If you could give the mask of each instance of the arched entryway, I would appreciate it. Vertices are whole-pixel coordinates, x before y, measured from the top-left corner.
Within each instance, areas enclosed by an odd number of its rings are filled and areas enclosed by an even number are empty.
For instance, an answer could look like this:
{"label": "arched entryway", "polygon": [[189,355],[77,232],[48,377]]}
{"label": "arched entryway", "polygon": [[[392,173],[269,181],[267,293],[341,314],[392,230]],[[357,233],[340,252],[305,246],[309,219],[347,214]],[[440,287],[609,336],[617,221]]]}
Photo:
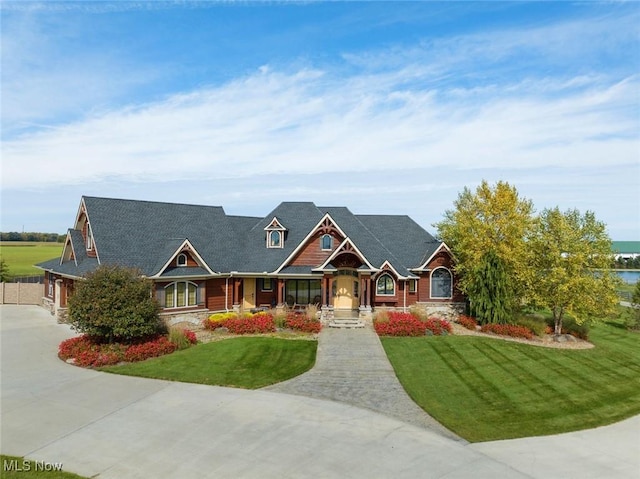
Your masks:
{"label": "arched entryway", "polygon": [[333,298],[333,305],[335,310],[354,310],[359,308],[359,276],[357,270],[349,268],[342,268],[334,273],[332,294]]}

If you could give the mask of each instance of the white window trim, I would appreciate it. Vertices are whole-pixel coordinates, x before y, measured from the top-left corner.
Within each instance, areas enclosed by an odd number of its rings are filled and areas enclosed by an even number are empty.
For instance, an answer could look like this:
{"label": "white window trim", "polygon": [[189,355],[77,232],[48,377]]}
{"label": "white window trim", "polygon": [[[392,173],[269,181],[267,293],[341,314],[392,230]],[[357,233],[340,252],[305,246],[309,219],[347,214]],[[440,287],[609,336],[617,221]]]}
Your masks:
{"label": "white window trim", "polygon": [[[163,308],[166,309],[191,308],[198,305],[198,286],[196,283],[189,281],[176,281],[169,284],[164,287],[164,291],[165,297],[163,303]],[[185,284],[185,306],[177,306],[177,286],[180,282]],[[173,306],[166,306],[166,290],[171,287],[173,288]],[[194,304],[189,304],[189,285],[193,285],[196,289],[195,302]]]}
{"label": "white window trim", "polygon": [[[176,263],[178,267],[186,267],[188,264],[188,258],[186,254],[185,253],[181,253],[177,256]],[[184,262],[181,262],[181,258],[184,258]]]}
{"label": "white window trim", "polygon": [[[453,295],[453,273],[447,268],[443,266],[438,267],[431,271],[430,276],[430,289],[429,293],[431,299],[452,299]],[[437,271],[442,269],[446,270],[449,273],[451,281],[450,287],[449,296],[433,296],[433,274]]]}
{"label": "white window trim", "polygon": [[[266,240],[267,242],[267,247],[273,249],[282,249],[284,246],[284,236],[283,231],[279,230],[269,230],[268,229],[267,234],[268,232]],[[274,244],[272,240],[272,235],[277,232],[279,239],[279,241],[277,245]]]}
{"label": "white window trim", "polygon": [[[388,273],[383,273],[383,274],[379,276],[376,280],[376,296],[385,296],[389,297],[397,295],[396,294],[396,282],[392,275]],[[378,290],[378,284],[381,279],[385,277],[385,276],[389,277],[391,280],[393,284],[393,292],[391,293],[379,293]]]}
{"label": "white window trim", "polygon": [[86,239],[87,249],[88,251],[92,251],[94,246],[93,243],[94,243],[93,238],[91,227],[89,223],[87,221],[87,228]]}
{"label": "white window trim", "polygon": [[[322,251],[331,251],[333,248],[333,242],[334,238],[329,234],[325,234],[321,236],[320,246]],[[330,239],[330,243],[328,248],[325,248],[324,245],[324,241],[327,237]]]}

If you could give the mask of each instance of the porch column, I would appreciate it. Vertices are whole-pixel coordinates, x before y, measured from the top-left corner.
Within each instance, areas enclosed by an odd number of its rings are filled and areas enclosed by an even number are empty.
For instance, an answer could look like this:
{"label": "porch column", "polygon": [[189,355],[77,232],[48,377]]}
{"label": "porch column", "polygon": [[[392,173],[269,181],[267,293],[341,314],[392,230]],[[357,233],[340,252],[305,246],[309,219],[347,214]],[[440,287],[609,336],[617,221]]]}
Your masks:
{"label": "porch column", "polygon": [[234,278],[233,297],[233,304],[236,305],[240,304],[240,289],[242,282],[243,281],[239,278]]}
{"label": "porch column", "polygon": [[323,306],[329,306],[330,304],[330,300],[329,296],[330,288],[329,281],[330,283],[330,278],[329,276],[325,274],[322,279],[321,285],[322,305]]}
{"label": "porch column", "polygon": [[283,302],[284,290],[284,280],[279,278],[277,280],[277,305],[282,305],[284,301]]}

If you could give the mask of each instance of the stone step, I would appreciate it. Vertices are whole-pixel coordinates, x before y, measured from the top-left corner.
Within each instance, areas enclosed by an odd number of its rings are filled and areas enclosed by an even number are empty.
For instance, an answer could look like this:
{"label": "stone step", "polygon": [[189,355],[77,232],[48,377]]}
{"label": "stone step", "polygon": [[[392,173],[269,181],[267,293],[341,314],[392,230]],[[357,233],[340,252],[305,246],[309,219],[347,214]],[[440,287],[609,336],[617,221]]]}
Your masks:
{"label": "stone step", "polygon": [[359,328],[364,328],[366,323],[356,318],[346,318],[340,319],[336,318],[327,325],[332,328],[342,328],[346,329]]}

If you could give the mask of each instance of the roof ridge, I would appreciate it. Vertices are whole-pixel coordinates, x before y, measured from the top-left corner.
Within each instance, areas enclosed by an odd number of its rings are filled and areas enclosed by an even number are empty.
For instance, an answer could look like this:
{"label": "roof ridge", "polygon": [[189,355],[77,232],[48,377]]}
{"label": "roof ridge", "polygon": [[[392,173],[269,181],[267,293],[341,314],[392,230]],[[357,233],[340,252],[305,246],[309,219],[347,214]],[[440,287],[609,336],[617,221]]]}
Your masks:
{"label": "roof ridge", "polygon": [[86,195],[82,195],[82,199],[91,199],[104,200],[124,202],[133,203],[143,203],[159,205],[168,205],[185,206],[189,206],[207,208],[213,208],[222,209],[224,212],[224,207],[219,205],[212,205],[189,203],[184,203],[172,201],[147,200],[135,199],[121,198],[98,196]]}

